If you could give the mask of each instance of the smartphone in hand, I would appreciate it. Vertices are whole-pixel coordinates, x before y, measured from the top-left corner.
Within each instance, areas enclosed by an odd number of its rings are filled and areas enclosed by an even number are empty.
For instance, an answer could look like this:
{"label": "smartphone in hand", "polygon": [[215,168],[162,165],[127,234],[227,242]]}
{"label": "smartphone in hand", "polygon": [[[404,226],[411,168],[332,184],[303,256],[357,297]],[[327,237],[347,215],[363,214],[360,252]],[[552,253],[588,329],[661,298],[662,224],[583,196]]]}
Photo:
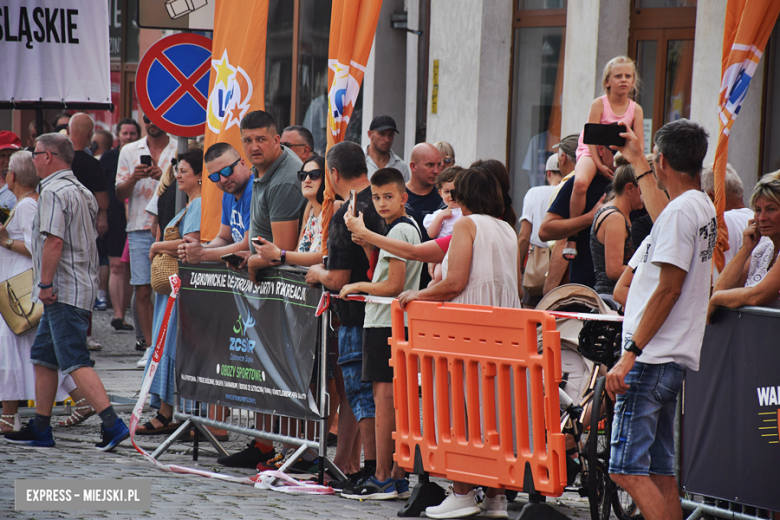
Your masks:
{"label": "smartphone in hand", "polygon": [[350,193],[349,207],[348,211],[351,216],[353,217],[357,217],[356,203],[356,199],[357,191],[355,190],[351,190]]}
{"label": "smartphone in hand", "polygon": [[256,248],[262,247],[263,243],[260,238],[261,237],[254,237],[250,239],[252,243]]}
{"label": "smartphone in hand", "polygon": [[243,260],[243,258],[235,253],[229,253],[219,257],[224,260],[231,265],[238,268]]}
{"label": "smartphone in hand", "polygon": [[140,158],[140,163],[143,165],[148,167],[152,166],[152,159],[151,155],[141,155]]}
{"label": "smartphone in hand", "polygon": [[590,145],[615,146],[621,147],[625,146],[625,139],[618,134],[625,133],[626,129],[625,125],[609,124],[585,124],[583,138],[583,143]]}

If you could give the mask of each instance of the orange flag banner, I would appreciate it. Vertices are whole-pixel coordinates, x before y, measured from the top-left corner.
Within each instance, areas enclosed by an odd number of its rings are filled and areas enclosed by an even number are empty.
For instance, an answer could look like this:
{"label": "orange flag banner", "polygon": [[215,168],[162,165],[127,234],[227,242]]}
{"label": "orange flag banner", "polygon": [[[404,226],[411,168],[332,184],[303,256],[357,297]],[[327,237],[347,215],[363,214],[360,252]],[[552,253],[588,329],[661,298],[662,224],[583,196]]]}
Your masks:
{"label": "orange flag banner", "polygon": [[[382,4],[382,0],[333,0],[330,30],[329,49],[329,67],[328,118],[327,149],[343,140],[357,99],[372,45]],[[323,223],[323,252],[327,255],[327,240],[329,223],[333,213],[333,203],[336,195],[326,174],[324,200],[321,219]]]}
{"label": "orange flag banner", "polygon": [[[214,36],[212,47],[212,71],[210,79],[205,140],[205,149],[217,142],[229,142],[244,158],[239,123],[247,112],[264,109],[264,86],[268,0],[215,0]],[[209,241],[216,237],[220,228],[223,192],[215,184],[208,180],[204,165],[202,192],[201,241]]]}
{"label": "orange flag banner", "polygon": [[715,201],[718,224],[718,240],[714,258],[715,267],[722,272],[725,262],[723,253],[728,249],[728,233],[723,216],[725,209],[725,171],[728,158],[729,135],[767,42],[780,13],[780,3],[776,0],[729,0],[726,9],[726,17],[724,30],[722,68],[722,80],[719,99],[719,132],[714,165]]}

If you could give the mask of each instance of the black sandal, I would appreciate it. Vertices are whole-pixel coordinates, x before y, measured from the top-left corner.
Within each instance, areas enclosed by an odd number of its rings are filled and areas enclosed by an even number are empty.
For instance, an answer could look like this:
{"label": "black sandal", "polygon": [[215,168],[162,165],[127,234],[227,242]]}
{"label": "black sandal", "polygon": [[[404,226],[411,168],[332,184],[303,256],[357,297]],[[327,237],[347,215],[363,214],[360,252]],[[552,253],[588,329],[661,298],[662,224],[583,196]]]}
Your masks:
{"label": "black sandal", "polygon": [[128,324],[121,318],[114,318],[111,322],[112,327],[117,331],[134,331],[134,327],[132,325]]}
{"label": "black sandal", "polygon": [[163,425],[157,429],[150,420],[142,425],[145,430],[136,430],[136,435],[158,435],[168,433],[174,431],[179,427],[179,423],[171,423],[171,419],[164,416],[159,411],[154,418],[158,420]]}

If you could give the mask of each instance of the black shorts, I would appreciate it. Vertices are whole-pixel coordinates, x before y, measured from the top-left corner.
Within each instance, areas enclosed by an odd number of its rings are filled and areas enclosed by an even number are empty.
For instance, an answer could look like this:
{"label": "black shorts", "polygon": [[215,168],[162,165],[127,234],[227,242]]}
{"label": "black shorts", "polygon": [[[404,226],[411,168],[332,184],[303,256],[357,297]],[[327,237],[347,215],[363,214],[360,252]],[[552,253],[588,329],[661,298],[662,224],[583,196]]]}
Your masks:
{"label": "black shorts", "polygon": [[[393,379],[393,368],[389,364],[391,357],[391,347],[387,341],[392,335],[392,328],[364,328],[363,335],[362,382],[373,382],[392,383]],[[408,330],[406,334],[408,337]]]}

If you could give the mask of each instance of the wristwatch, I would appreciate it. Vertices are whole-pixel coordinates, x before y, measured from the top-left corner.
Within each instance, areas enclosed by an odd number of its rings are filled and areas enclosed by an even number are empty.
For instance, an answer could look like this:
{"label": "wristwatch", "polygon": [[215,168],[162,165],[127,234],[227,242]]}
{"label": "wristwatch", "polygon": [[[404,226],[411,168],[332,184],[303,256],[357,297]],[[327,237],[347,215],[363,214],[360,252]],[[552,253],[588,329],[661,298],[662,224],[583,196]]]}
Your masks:
{"label": "wristwatch", "polygon": [[12,246],[15,241],[14,239],[8,238],[5,242],[4,244],[7,249],[10,250],[11,250]]}
{"label": "wristwatch", "polygon": [[284,265],[286,262],[286,250],[281,250],[280,257],[280,261],[279,259],[280,265]]}
{"label": "wristwatch", "polygon": [[623,350],[634,353],[637,357],[641,355],[643,350],[639,348],[634,341],[635,340],[629,340]]}

